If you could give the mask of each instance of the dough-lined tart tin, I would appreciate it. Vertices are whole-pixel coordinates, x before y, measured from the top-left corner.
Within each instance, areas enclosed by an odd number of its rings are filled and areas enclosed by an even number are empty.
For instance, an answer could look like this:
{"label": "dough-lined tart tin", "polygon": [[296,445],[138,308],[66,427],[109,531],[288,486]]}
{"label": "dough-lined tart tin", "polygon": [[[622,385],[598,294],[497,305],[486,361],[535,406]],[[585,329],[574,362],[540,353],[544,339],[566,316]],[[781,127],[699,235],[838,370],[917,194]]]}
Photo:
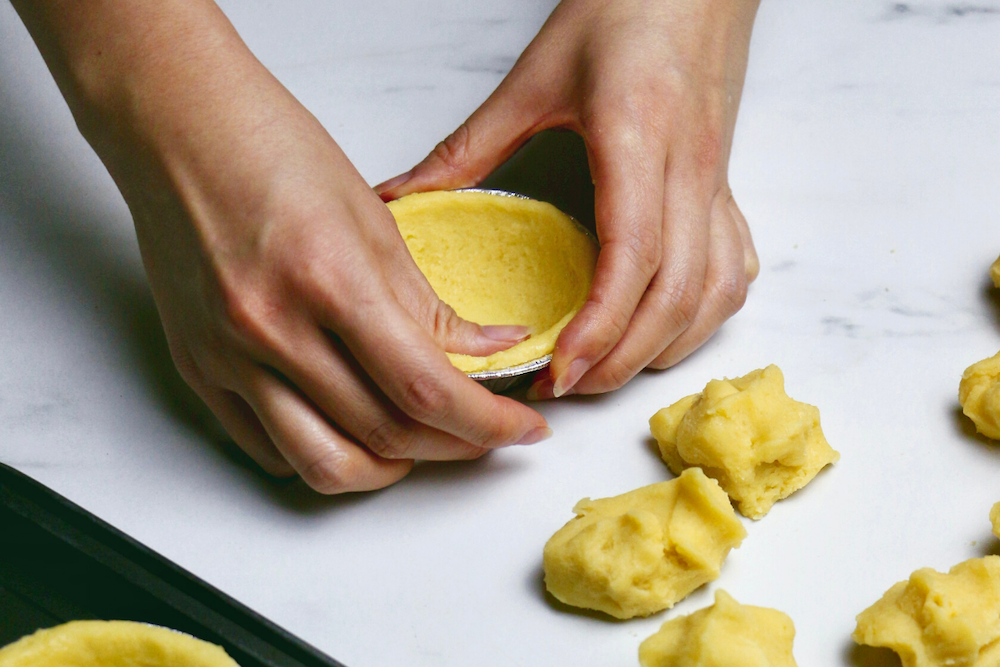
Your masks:
{"label": "dough-lined tart tin", "polygon": [[[530,378],[534,374],[548,367],[553,355],[549,353],[535,359],[513,366],[496,369],[470,372],[466,375],[494,393],[500,393],[511,390]],[[475,188],[462,188],[454,191],[459,192],[479,193],[496,196],[513,198],[533,202],[538,200],[518,193],[502,190]],[[572,222],[579,231],[599,245],[596,237],[590,230],[573,217],[561,211]]]}

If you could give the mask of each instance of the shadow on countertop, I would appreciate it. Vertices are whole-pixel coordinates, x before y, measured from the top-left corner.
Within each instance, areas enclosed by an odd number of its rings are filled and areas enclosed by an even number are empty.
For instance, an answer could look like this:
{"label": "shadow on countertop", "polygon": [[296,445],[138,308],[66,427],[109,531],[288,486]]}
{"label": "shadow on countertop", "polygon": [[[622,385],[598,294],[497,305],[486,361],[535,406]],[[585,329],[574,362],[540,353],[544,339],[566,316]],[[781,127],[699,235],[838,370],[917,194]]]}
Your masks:
{"label": "shadow on countertop", "polygon": [[845,646],[844,653],[847,662],[855,667],[901,667],[902,663],[898,655],[890,649],[859,645],[852,641]]}
{"label": "shadow on countertop", "polygon": [[964,413],[961,405],[955,404],[951,410],[951,415],[955,430],[968,440],[978,444],[991,453],[995,455],[1000,455],[1000,443],[978,432],[974,422],[968,417]]}

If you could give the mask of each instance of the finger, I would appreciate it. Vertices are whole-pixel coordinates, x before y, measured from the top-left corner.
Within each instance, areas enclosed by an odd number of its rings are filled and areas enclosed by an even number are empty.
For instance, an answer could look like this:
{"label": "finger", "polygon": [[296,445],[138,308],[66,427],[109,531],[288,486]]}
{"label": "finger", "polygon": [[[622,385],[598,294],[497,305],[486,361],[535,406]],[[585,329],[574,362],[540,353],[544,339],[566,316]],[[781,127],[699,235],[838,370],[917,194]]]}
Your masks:
{"label": "finger", "polygon": [[363,370],[350,356],[346,349],[330,337],[317,335],[314,339],[299,344],[295,357],[282,360],[281,371],[329,418],[345,433],[377,455],[387,459],[462,460],[478,458],[489,451],[412,419],[390,403],[383,393],[365,375]]}
{"label": "finger", "polygon": [[595,185],[595,209],[598,235],[601,245],[593,282],[585,304],[562,332],[557,342],[550,368],[555,397],[563,395],[589,370],[609,353],[625,334],[637,306],[661,263],[662,247],[664,172],[664,153],[637,126],[605,132],[588,132],[587,136]]}
{"label": "finger", "polygon": [[447,304],[434,297],[434,305],[420,314],[418,320],[422,321],[435,340],[445,351],[477,356],[487,356],[506,349],[527,339],[531,333],[528,327],[517,325],[490,325],[482,326],[462,318]]}
{"label": "finger", "polygon": [[528,338],[530,333],[527,327],[514,325],[485,326],[463,319],[448,305],[440,300],[427,279],[417,266],[398,230],[390,212],[384,205],[378,204],[379,208],[366,212],[373,228],[377,229],[374,261],[385,267],[391,267],[391,279],[389,283],[393,295],[424,327],[445,351],[477,356],[487,356],[506,349]]}
{"label": "finger", "polygon": [[213,388],[197,392],[238,446],[269,474],[280,477],[290,477],[296,472],[276,448],[251,407],[236,393],[226,390]]}
{"label": "finger", "polygon": [[729,191],[727,205],[727,207],[739,232],[744,254],[744,263],[746,276],[749,283],[753,282],[759,274],[760,268],[759,259],[752,238],[748,224],[745,217],[735,201],[731,191]]}
{"label": "finger", "polygon": [[413,461],[383,459],[352,442],[341,434],[294,390],[266,369],[254,368],[245,380],[246,390],[244,397],[253,409],[276,447],[309,486],[321,493],[328,494],[379,489],[394,483],[406,475],[412,467]]}
{"label": "finger", "polygon": [[[376,281],[357,281],[337,295],[340,303],[329,303],[329,312],[321,314],[321,325],[337,331],[352,355],[393,404],[414,420],[450,434],[479,447],[492,448],[516,444],[531,444],[547,437],[551,432],[541,415],[514,400],[493,394],[470,379],[452,365],[431,336],[395,301],[384,298],[385,288]],[[366,308],[357,308],[358,303],[366,303]]]}
{"label": "finger", "polygon": [[736,221],[732,215],[728,196],[718,196],[713,207],[707,271],[704,290],[699,309],[690,326],[660,354],[649,366],[662,369],[673,366],[707,341],[722,324],[742,307],[746,300],[748,280],[745,264],[745,247]]}
{"label": "finger", "polygon": [[516,93],[518,73],[513,72],[471,116],[410,171],[377,185],[374,189],[384,201],[390,201],[414,192],[470,187],[480,182],[506,160],[535,133],[553,124],[539,124],[544,115],[535,100],[547,98]]}
{"label": "finger", "polygon": [[623,385],[649,364],[663,349],[686,330],[698,311],[707,269],[709,246],[709,219],[711,203],[710,195],[703,195],[707,187],[690,176],[691,170],[677,168],[669,175],[662,204],[664,213],[663,257],[660,267],[641,300],[625,334],[611,353],[582,378],[575,388],[577,393],[589,394],[610,391]]}

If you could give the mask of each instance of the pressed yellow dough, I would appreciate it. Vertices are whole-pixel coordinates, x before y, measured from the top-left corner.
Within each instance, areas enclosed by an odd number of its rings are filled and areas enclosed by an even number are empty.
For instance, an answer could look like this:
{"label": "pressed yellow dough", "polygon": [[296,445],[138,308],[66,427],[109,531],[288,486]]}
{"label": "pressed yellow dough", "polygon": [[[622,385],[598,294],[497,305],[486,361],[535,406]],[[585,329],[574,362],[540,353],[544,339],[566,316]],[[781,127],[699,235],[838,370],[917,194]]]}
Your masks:
{"label": "pressed yellow dough", "polygon": [[791,618],[777,610],[740,604],[723,590],[716,590],[714,605],[666,622],[657,633],[646,639],[639,647],[639,662],[642,667],[797,667],[792,651],[795,632]]}
{"label": "pressed yellow dough", "polygon": [[959,388],[959,400],[965,415],[971,419],[980,433],[992,439],[1000,439],[1000,353],[994,356],[975,363],[964,371]]}
{"label": "pressed yellow dough", "polygon": [[990,272],[990,276],[993,282],[994,286],[1000,288],[1000,257],[991,265]]}
{"label": "pressed yellow dough", "polygon": [[553,351],[558,334],[584,303],[592,281],[598,249],[595,241],[574,221],[550,204],[521,198],[466,191],[415,193],[388,204],[411,255],[437,294],[462,317],[482,325],[527,325],[532,337],[510,348],[483,358],[450,353],[452,364],[466,372],[506,368],[537,359]]}
{"label": "pressed yellow dough", "polygon": [[889,648],[899,654],[903,667],[995,667],[1000,664],[1000,556],[987,556],[958,564],[945,575],[927,567],[914,572],[907,581],[897,583],[877,602],[857,616],[857,627],[851,637],[859,644]]}
{"label": "pressed yellow dough", "polygon": [[691,395],[656,413],[650,420],[650,428],[659,445],[662,457],[675,474],[691,466],[701,466],[707,475],[716,479],[733,500],[742,514],[756,520],[765,515],[775,502],[786,497],[804,486],[824,467],[839,460],[839,454],[830,447],[821,431],[818,408],[792,399],[785,394],[783,374],[777,366],[772,365],[734,380],[711,380],[700,394]]}
{"label": "pressed yellow dough", "polygon": [[543,555],[546,587],[555,597],[566,604],[601,611],[620,619],[647,615],[670,607],[701,585],[718,577],[721,565],[731,548],[739,546],[746,534],[728,499],[717,483],[695,468],[686,471],[677,479],[643,487],[622,495],[598,500],[582,499],[573,509],[577,516],[552,536],[545,546]]}
{"label": "pressed yellow dough", "polygon": [[992,506],[989,517],[992,525],[992,532],[996,537],[1000,538],[1000,501]]}
{"label": "pressed yellow dough", "polygon": [[53,628],[40,630],[13,643],[0,650],[0,667],[239,667],[221,647],[166,628],[126,621],[74,621]]}

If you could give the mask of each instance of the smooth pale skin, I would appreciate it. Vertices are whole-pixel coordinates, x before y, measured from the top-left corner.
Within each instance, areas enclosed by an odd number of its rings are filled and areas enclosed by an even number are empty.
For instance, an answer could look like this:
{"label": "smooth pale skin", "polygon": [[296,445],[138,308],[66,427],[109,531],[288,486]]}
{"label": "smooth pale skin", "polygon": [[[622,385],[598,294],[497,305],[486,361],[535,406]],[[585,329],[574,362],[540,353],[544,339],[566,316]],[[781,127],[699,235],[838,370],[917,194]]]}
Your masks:
{"label": "smooth pale skin", "polygon": [[237,663],[220,647],[179,632],[156,626],[126,621],[74,621],[56,627],[40,630],[15,642],[0,650],[0,667],[238,667]]}
{"label": "smooth pale skin", "polygon": [[701,394],[691,395],[656,413],[650,420],[651,431],[658,443],[663,459],[675,474],[691,466],[699,466],[727,492],[743,515],[756,520],[764,516],[775,503],[808,484],[822,468],[839,460],[839,454],[830,447],[821,431],[818,408],[792,399],[785,393],[783,374],[777,366],[772,365],[732,380],[711,380]]}
{"label": "smooth pale skin", "polygon": [[546,588],[559,600],[573,606],[598,610],[620,619],[645,616],[670,607],[700,586],[717,578],[722,564],[731,549],[739,546],[746,534],[727,497],[716,482],[695,468],[687,470],[677,479],[647,486],[615,497],[593,500],[586,498],[577,503],[573,510],[577,515],[551,537],[544,547],[543,558]]}
{"label": "smooth pale skin", "polygon": [[[335,493],[382,488],[408,475],[414,460],[474,459],[497,447],[538,442],[552,434],[540,413],[477,385],[449,362],[446,351],[482,356],[508,348],[524,337],[512,328],[487,331],[462,319],[438,299],[410,257],[389,212],[320,122],[256,58],[212,0],[13,0],[83,133],[103,161],[131,211],[144,264],[175,364],[182,376],[244,450],[272,475],[299,475],[318,492]],[[666,367],[693,351],[742,305],[758,266],[748,228],[728,186],[728,163],[758,0],[563,0],[491,99],[403,186],[381,189],[389,199],[414,191],[472,186],[541,128],[563,126],[581,131],[592,159],[601,255],[587,304],[561,334],[553,360],[558,386],[549,395],[577,386],[585,394],[617,388],[646,366]],[[338,31],[334,2],[328,29]]]}
{"label": "smooth pale skin", "polygon": [[959,401],[965,414],[974,422],[978,432],[992,439],[1000,439],[1000,351],[996,355],[978,362],[967,368],[963,373],[959,388]]}
{"label": "smooth pale skin", "polygon": [[955,566],[945,575],[928,567],[915,571],[907,581],[897,583],[877,602],[857,616],[857,627],[851,638],[859,644],[889,648],[899,654],[903,667],[994,667],[1000,663],[1000,556],[990,556],[966,561]]}
{"label": "smooth pale skin", "polygon": [[514,346],[487,356],[448,354],[453,364],[464,372],[505,368],[532,361],[552,352],[560,332],[585,301],[591,284],[598,251],[596,243],[574,221],[549,203],[479,192],[457,191],[412,194],[388,204],[410,253],[439,298],[453,308],[461,318],[482,325],[518,325],[526,327],[532,336]]}
{"label": "smooth pale skin", "polygon": [[1000,501],[992,506],[989,517],[992,525],[992,532],[996,537],[1000,538]]}
{"label": "smooth pale skin", "polygon": [[715,604],[688,615],[678,617],[666,622],[659,631],[642,642],[639,649],[639,662],[642,667],[797,667],[792,651],[795,632],[793,622],[785,613],[772,609],[740,604],[722,589],[715,591]]}

